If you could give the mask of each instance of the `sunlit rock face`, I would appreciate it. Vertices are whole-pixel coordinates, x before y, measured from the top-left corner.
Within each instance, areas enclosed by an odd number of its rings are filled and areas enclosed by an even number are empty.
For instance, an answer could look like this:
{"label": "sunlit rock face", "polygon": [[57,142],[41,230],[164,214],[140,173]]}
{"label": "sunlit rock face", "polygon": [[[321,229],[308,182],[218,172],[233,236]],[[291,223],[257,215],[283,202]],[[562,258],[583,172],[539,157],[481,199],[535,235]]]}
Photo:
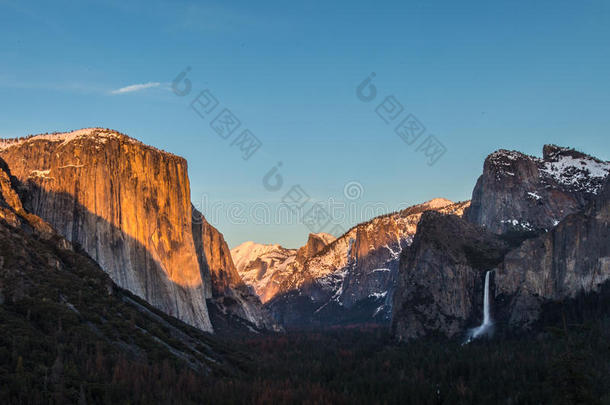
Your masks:
{"label": "sunlit rock face", "polygon": [[291,276],[294,272],[297,265],[295,261],[297,249],[287,249],[277,244],[260,244],[250,241],[248,241],[232,249],[231,253],[240,274],[245,283],[252,287],[263,303],[265,303],[281,292],[281,286],[284,280]]}
{"label": "sunlit rock face", "polygon": [[19,227],[21,223],[21,220],[20,216],[25,213],[20,199],[16,191],[14,183],[7,165],[4,161],[0,159],[0,217],[12,226]]}
{"label": "sunlit rock face", "polygon": [[49,223],[62,235],[72,242],[77,243],[105,270],[118,285],[131,291],[165,312],[204,330],[212,331],[205,300],[211,290],[203,282],[192,234],[190,192],[186,161],[180,157],[155,149],[114,131],[92,128],[63,134],[41,135],[15,141],[0,142],[0,157],[6,161],[13,175],[27,188],[26,209]]}
{"label": "sunlit rock face", "polygon": [[500,150],[489,155],[485,161],[483,173],[478,180],[473,192],[471,205],[464,217],[471,222],[483,226],[495,233],[505,233],[511,231],[546,231],[551,229],[569,214],[583,210],[588,202],[601,190],[604,180],[610,172],[610,164],[577,151],[553,145],[544,145],[542,158],[533,157],[516,151]]}
{"label": "sunlit rock face", "polygon": [[398,212],[378,217],[354,227],[309,258],[295,271],[289,272],[282,282],[282,291],[266,304],[276,319],[288,327],[319,326],[347,323],[389,322],[400,252],[411,243],[421,214],[427,210],[436,210],[461,215],[468,202],[454,203],[445,199],[435,199]]}
{"label": "sunlit rock face", "polygon": [[[11,175],[9,168],[5,161],[0,158],[0,218],[7,222],[11,226],[24,229],[30,233],[35,232],[40,238],[47,239],[58,236],[51,226],[39,217],[26,211],[23,206],[21,199],[17,191],[19,187],[19,183],[17,179]],[[62,245],[66,248],[71,248],[65,239],[62,238]]]}

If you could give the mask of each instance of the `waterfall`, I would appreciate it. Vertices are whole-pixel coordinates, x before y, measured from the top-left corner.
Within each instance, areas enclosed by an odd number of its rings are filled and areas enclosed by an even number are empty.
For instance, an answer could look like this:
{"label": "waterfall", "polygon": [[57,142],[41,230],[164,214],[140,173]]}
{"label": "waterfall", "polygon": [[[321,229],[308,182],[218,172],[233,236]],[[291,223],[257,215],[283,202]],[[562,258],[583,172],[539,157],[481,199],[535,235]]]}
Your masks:
{"label": "waterfall", "polygon": [[484,293],[483,302],[483,323],[479,326],[469,331],[469,335],[467,341],[468,342],[490,332],[493,323],[491,319],[490,312],[490,304],[489,289],[490,275],[491,271],[487,271],[485,277]]}
{"label": "waterfall", "polygon": [[483,325],[488,325],[490,322],[489,305],[490,307],[489,298],[489,281],[490,271],[487,271],[486,274],[485,278],[484,295],[484,316]]}

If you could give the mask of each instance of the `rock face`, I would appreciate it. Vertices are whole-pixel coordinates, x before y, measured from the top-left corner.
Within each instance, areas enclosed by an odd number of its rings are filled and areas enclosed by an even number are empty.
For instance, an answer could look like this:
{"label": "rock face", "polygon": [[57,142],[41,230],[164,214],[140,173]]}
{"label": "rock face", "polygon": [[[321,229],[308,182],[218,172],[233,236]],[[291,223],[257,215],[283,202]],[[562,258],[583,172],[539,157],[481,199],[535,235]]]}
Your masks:
{"label": "rock face", "polygon": [[193,208],[193,236],[198,259],[200,263],[204,277],[210,279],[211,293],[208,304],[216,307],[221,314],[233,316],[244,319],[261,329],[278,329],[261,303],[257,295],[243,281],[236,269],[228,246],[222,234],[205,219],[203,215]]}
{"label": "rock face", "polygon": [[607,180],[603,191],[592,201],[584,211],[568,216],[555,228],[541,237],[525,241],[521,246],[508,254],[495,272],[495,288],[497,300],[505,301],[508,306],[505,310],[508,324],[512,327],[528,327],[539,318],[542,303],[549,301],[558,301],[568,297],[573,297],[580,292],[598,291],[602,283],[610,279],[610,181]]}
{"label": "rock face", "polygon": [[468,203],[454,203],[444,199],[435,199],[423,204],[417,205],[393,214],[385,215],[356,226],[305,261],[303,265],[288,275],[281,283],[281,292],[266,304],[276,319],[288,327],[322,326],[345,323],[389,322],[399,257],[402,250],[411,243],[420,215],[427,210],[438,210],[461,214]]}
{"label": "rock face", "polygon": [[483,174],[478,180],[473,192],[471,205],[464,215],[470,222],[484,226],[489,230],[496,233],[505,233],[509,231],[528,231],[549,230],[570,214],[582,210],[595,194],[599,192],[606,176],[610,173],[610,164],[574,150],[553,145],[544,145],[542,159],[530,156],[514,151],[500,150],[492,154],[485,160]]}
{"label": "rock face", "polygon": [[[221,234],[204,221],[199,228],[194,226],[186,161],[182,158],[153,148],[114,131],[92,128],[62,134],[40,135],[18,140],[3,140],[0,144],[0,157],[5,160],[11,172],[23,187],[24,203],[26,210],[44,219],[61,235],[81,246],[110,276],[118,285],[129,290],[165,312],[205,331],[212,331],[205,299],[217,298],[237,284],[239,278]],[[6,194],[5,205],[15,205],[13,196]],[[0,184],[4,184],[11,179],[3,175]],[[196,249],[194,230],[198,239]],[[251,320],[253,311],[246,317]]]}
{"label": "rock face", "polygon": [[212,331],[205,301],[206,295],[192,237],[190,192],[186,160],[155,149],[116,132],[99,129],[87,129],[65,134],[35,136],[18,142],[4,144],[0,155],[7,163],[11,171],[27,189],[26,208],[47,221],[62,235],[72,242],[77,243],[105,270],[118,285],[131,291],[165,312],[204,330]]}
{"label": "rock face", "polygon": [[[21,210],[17,217],[17,226],[8,223],[4,218],[0,218],[0,325],[2,329],[2,347],[9,347],[11,339],[23,348],[15,350],[26,366],[44,364],[43,359],[53,359],[63,354],[58,341],[70,342],[72,348],[90,346],[98,350],[76,350],[69,355],[71,367],[76,371],[78,362],[94,364],[100,353],[110,354],[103,360],[115,365],[119,358],[140,361],[148,366],[170,360],[173,364],[182,364],[204,375],[209,374],[221,364],[229,365],[220,353],[224,348],[216,343],[210,336],[163,313],[115,284],[105,272],[83,251],[55,233],[48,225],[43,227],[43,233],[39,233],[40,218]],[[3,202],[17,195],[14,188],[10,194],[4,183],[1,193]],[[58,397],[60,402],[76,402],[76,398]],[[4,180],[5,166],[0,159],[0,175]],[[99,369],[95,369],[96,376],[91,378],[99,378]],[[4,356],[3,361],[8,363],[9,357]],[[13,207],[21,203],[13,200]],[[35,343],[36,351],[29,350]]]}
{"label": "rock face", "polygon": [[289,277],[293,272],[296,249],[287,249],[277,244],[271,245],[260,244],[250,241],[242,244],[231,250],[232,255],[235,260],[237,268],[245,283],[252,287],[263,303],[267,302],[280,292],[281,284],[283,280]]}
{"label": "rock face", "polygon": [[540,316],[542,304],[573,297],[582,292],[596,291],[609,279],[610,247],[608,220],[608,163],[569,149],[545,145],[543,159],[532,158],[517,152],[499,151],[489,156],[485,162],[484,174],[480,177],[474,190],[472,203],[462,219],[429,212],[422,217],[413,243],[401,258],[391,328],[398,339],[405,340],[432,334],[455,336],[480,323],[482,318],[484,274],[490,270],[491,313],[495,323],[521,329],[530,327]]}
{"label": "rock face", "polygon": [[306,263],[307,260],[321,252],[327,245],[333,242],[336,238],[332,235],[326,233],[322,233],[314,234],[310,233],[306,244],[298,249],[296,253],[295,261],[302,266]]}
{"label": "rock face", "polygon": [[242,280],[234,266],[230,252],[222,234],[217,229],[207,222],[204,216],[193,207],[193,235],[198,258],[205,273],[209,274],[211,290],[209,296],[218,296],[222,295],[231,288],[242,283]]}
{"label": "rock face", "polygon": [[53,228],[39,217],[26,211],[23,207],[21,200],[17,192],[19,185],[18,180],[10,174],[10,170],[4,160],[0,159],[0,218],[4,219],[10,226],[23,229],[31,233],[35,231],[39,237],[46,239],[56,236],[56,233]]}
{"label": "rock face", "polygon": [[482,307],[482,288],[485,271],[500,263],[509,248],[508,244],[499,237],[456,216],[429,211],[422,216],[413,243],[404,253],[401,258],[392,321],[392,331],[401,341],[423,336],[430,333],[437,333],[452,337],[465,331],[467,326],[476,324],[475,320]]}

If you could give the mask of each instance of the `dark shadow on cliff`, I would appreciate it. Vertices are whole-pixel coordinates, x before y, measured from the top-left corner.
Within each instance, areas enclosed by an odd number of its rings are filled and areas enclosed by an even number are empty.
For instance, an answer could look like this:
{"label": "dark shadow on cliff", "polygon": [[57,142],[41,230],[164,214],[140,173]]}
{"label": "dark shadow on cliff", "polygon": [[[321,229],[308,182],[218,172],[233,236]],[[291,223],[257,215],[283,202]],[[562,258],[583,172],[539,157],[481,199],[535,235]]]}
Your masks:
{"label": "dark shadow on cliff", "polygon": [[[163,311],[188,323],[199,320],[204,326],[207,318],[217,333],[223,334],[266,333],[264,330],[240,316],[244,312],[237,301],[231,306],[232,295],[249,298],[245,285],[235,286],[229,291],[212,293],[213,276],[202,252],[203,247],[197,245],[198,238],[193,234],[194,249],[202,282],[196,285],[185,286],[171,279],[157,258],[166,257],[168,252],[155,250],[154,239],[159,240],[157,231],[166,225],[159,222],[152,227],[153,231],[147,238],[150,248],[82,205],[70,193],[62,193],[46,190],[36,182],[32,181],[22,184],[13,176],[13,180],[26,210],[38,215],[45,210],[35,205],[52,200],[54,206],[64,207],[64,212],[51,211],[51,217],[44,219],[63,236],[85,252],[105,270],[117,284],[127,289],[135,282],[139,290],[131,292]],[[103,264],[109,263],[109,250],[118,257],[125,258],[126,263],[132,265],[133,273],[128,285]],[[90,230],[95,228],[108,233],[112,241],[111,246],[104,246]],[[207,310],[207,314],[201,314],[201,306],[196,304],[197,299],[202,299],[203,304]],[[80,244],[83,240],[87,241],[87,247]],[[71,232],[65,230],[70,228],[66,223],[71,224]],[[126,274],[128,270],[118,274]]]}
{"label": "dark shadow on cliff", "polygon": [[[24,184],[13,178],[24,207],[27,211],[39,216],[53,227],[58,233],[66,238],[78,249],[83,251],[103,268],[119,286],[131,290],[124,280],[120,280],[117,274],[112,274],[112,269],[106,268],[111,257],[104,255],[104,250],[124,259],[133,265],[131,279],[127,282],[136,284],[136,290],[132,292],[152,305],[184,321],[196,320],[203,316],[190,300],[184,299],[188,307],[180,307],[170,301],[177,299],[174,294],[178,294],[184,298],[201,295],[201,299],[205,302],[205,297],[202,285],[183,286],[169,278],[156,258],[157,252],[148,250],[142,243],[105,219],[91,212],[70,194],[53,192],[46,190],[34,181],[28,181]],[[70,212],[52,212],[52,217],[46,218],[41,214],[42,208],[36,205],[53,200],[54,206],[63,207]],[[96,228],[111,235],[112,242],[111,246],[103,246],[98,239],[97,231],[93,235],[86,225],[95,224]],[[154,231],[146,237],[152,238],[158,227],[158,223]],[[200,275],[203,280],[210,277],[204,273]],[[81,240],[86,240],[88,246],[82,246]],[[72,228],[70,233],[61,231]],[[129,268],[123,272],[129,275]],[[200,272],[206,271],[200,267]]]}

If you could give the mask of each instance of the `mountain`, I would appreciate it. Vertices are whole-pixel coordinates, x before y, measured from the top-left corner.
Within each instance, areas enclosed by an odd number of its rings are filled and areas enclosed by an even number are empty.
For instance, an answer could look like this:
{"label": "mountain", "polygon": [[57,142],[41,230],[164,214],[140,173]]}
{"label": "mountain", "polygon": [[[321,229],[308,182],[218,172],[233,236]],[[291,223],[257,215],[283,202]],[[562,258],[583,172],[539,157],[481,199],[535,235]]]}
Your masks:
{"label": "mountain", "polygon": [[553,145],[544,145],[542,158],[532,157],[516,151],[500,150],[488,156],[485,161],[483,173],[478,180],[472,195],[471,205],[464,215],[470,222],[484,226],[493,233],[504,233],[508,231],[543,231],[550,230],[569,214],[583,210],[588,202],[600,191],[604,181],[610,171],[610,164],[572,149]]}
{"label": "mountain", "polygon": [[472,203],[462,218],[426,212],[422,218],[412,245],[401,256],[391,329],[398,339],[405,340],[432,334],[439,334],[451,337],[467,333],[467,329],[481,322],[486,275],[489,271],[489,305],[494,323],[505,326],[510,330],[528,329],[539,319],[544,305],[571,299],[582,293],[595,293],[610,277],[610,230],[608,226],[608,184],[610,164],[571,149],[545,145],[543,160],[517,153],[501,150],[490,155],[485,161],[484,172],[474,189]]}
{"label": "mountain", "polygon": [[324,247],[318,253],[303,261],[303,265],[293,265],[292,270],[285,273],[287,277],[277,281],[281,292],[265,304],[277,320],[288,328],[292,328],[353,323],[388,322],[390,316],[399,256],[402,250],[410,244],[415,233],[420,216],[425,210],[436,210],[461,214],[468,203],[454,203],[445,199],[435,199],[398,212],[378,217],[354,227],[344,234]]}
{"label": "mountain", "polygon": [[3,388],[0,392],[0,400],[4,403],[30,402],[73,403],[116,401],[133,398],[137,401],[164,402],[169,387],[161,387],[160,380],[171,380],[178,392],[173,392],[173,398],[198,398],[193,386],[201,385],[213,374],[233,374],[239,371],[225,358],[228,348],[210,335],[167,315],[114,283],[106,272],[78,245],[74,245],[60,235],[45,221],[24,209],[17,191],[19,180],[12,176],[6,163],[0,159],[0,339],[1,355],[0,380]]}
{"label": "mountain", "polygon": [[288,249],[276,244],[258,244],[251,241],[243,243],[231,250],[231,255],[235,261],[239,273],[245,283],[253,287],[263,303],[267,302],[282,291],[281,287],[284,281],[301,268],[308,259],[318,253],[327,245],[336,238],[332,235],[324,233],[309,234],[307,243],[299,249]]}
{"label": "mountain", "polygon": [[[227,249],[218,248],[222,236],[214,229],[208,226],[197,228],[193,223],[194,212],[191,206],[187,162],[182,158],[146,145],[115,131],[98,128],[90,128],[66,133],[46,134],[0,142],[0,158],[5,160],[12,173],[20,183],[20,190],[26,210],[48,222],[57,232],[71,242],[82,247],[118,285],[132,292],[163,311],[205,331],[213,331],[205,299],[218,298],[227,288],[227,277],[218,277],[223,268],[231,278],[238,276],[227,263],[231,260]],[[199,237],[196,247],[194,236]],[[253,305],[260,305],[254,298]],[[240,307],[239,313],[247,312]],[[194,230],[202,234],[194,235]]]}

